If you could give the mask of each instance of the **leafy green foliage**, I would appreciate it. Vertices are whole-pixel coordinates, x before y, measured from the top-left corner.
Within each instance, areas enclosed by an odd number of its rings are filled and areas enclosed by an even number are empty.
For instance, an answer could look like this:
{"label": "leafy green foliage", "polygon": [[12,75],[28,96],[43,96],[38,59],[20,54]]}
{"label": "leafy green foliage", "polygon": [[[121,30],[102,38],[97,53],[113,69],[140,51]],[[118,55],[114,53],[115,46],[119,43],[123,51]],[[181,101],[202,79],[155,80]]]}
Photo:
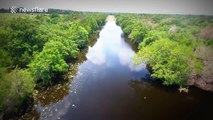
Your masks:
{"label": "leafy green foliage", "polygon": [[98,28],[98,25],[95,19],[89,16],[85,17],[83,20],[79,21],[81,22],[83,27],[89,32],[87,33],[91,33]]}
{"label": "leafy green foliage", "polygon": [[[202,45],[203,40],[199,38],[199,31],[204,28],[211,25],[212,16],[197,16],[175,15],[162,15],[136,14],[138,15],[130,14],[117,14],[117,21],[122,28],[124,32],[130,39],[134,44],[138,45],[139,51],[136,56],[133,60],[138,64],[144,61],[152,68],[152,77],[158,78],[162,80],[164,84],[169,85],[176,84],[181,86],[186,84],[187,79],[192,75],[197,74],[201,74],[203,69],[203,62],[201,58],[196,55],[197,48]],[[204,44],[211,46],[212,41],[205,41]]]}
{"label": "leafy green foliage", "polygon": [[0,67],[6,67],[10,66],[12,62],[11,58],[6,50],[2,49],[0,49]]}
{"label": "leafy green foliage", "polygon": [[7,73],[3,72],[7,75],[2,76],[0,79],[0,110],[8,112],[12,112],[18,108],[22,103],[25,99],[26,100],[29,95],[31,95],[33,90],[35,86],[35,83],[31,74],[28,70],[21,70],[17,68],[15,69],[9,73]]}
{"label": "leafy green foliage", "polygon": [[[92,31],[90,30],[94,30],[98,28],[97,25],[96,19],[91,16],[80,16],[76,14],[75,13],[72,17],[68,16],[66,17],[54,16],[51,15],[51,18],[59,18],[59,17],[63,20],[60,21],[64,21],[66,22],[57,22],[57,24],[53,24],[49,25],[45,23],[45,25],[40,25],[41,29],[36,37],[37,37],[37,39],[45,40],[46,42],[44,46],[42,51],[39,53],[34,53],[34,57],[30,64],[28,65],[33,74],[37,80],[41,80],[43,85],[47,85],[52,82],[56,76],[60,74],[61,73],[66,73],[68,70],[68,64],[65,62],[68,60],[72,60],[72,59],[77,57],[79,50],[83,48],[87,45],[88,41],[88,36]],[[68,20],[68,18],[73,20],[75,20],[71,22],[67,22],[64,20]],[[39,19],[43,19],[40,15]],[[49,30],[47,27],[45,26],[49,26]],[[86,31],[89,30],[90,32]],[[44,33],[46,34],[41,34]]]}
{"label": "leafy green foliage", "polygon": [[81,27],[79,23],[73,22],[70,24],[69,32],[71,41],[72,40],[75,41],[79,48],[85,47],[88,42],[88,32],[82,27]]}
{"label": "leafy green foliage", "polygon": [[78,50],[76,44],[72,41],[68,42],[68,41],[57,40],[53,40],[51,41],[46,43],[44,47],[43,51],[36,55],[33,60],[29,65],[30,69],[37,80],[41,79],[44,85],[46,85],[51,81],[49,80],[55,76],[53,75],[58,75],[55,73],[63,72],[67,72],[68,70],[68,65],[65,60],[67,56],[71,56],[71,57],[75,58],[78,52]]}
{"label": "leafy green foliage", "polygon": [[[188,47],[181,45],[180,46],[177,42],[171,41],[167,39],[161,39],[154,42],[146,47],[141,48],[139,52],[138,51],[137,56],[143,60],[148,64],[151,65],[154,72],[152,75],[153,77],[157,78],[162,79],[164,84],[167,85],[177,84],[178,85],[186,85],[186,81],[189,73],[189,67],[187,63],[187,61],[191,54],[191,49]],[[140,64],[140,60],[135,62],[139,62]]]}
{"label": "leafy green foliage", "polygon": [[208,40],[204,42],[207,46],[209,46],[213,47],[213,40]]}
{"label": "leafy green foliage", "polygon": [[29,62],[32,56],[30,56],[34,53],[32,52],[37,50],[42,47],[37,45],[41,45],[43,41],[36,41],[35,38],[34,38],[37,32],[37,24],[38,24],[36,20],[30,19],[18,18],[12,21],[11,22],[10,28],[12,29],[11,34],[11,40],[8,45],[10,54],[15,65],[24,66],[26,66]]}
{"label": "leafy green foliage", "polygon": [[164,31],[155,30],[151,30],[147,32],[146,36],[143,40],[139,45],[139,48],[145,47],[146,46],[159,39],[166,38],[167,37],[167,33]]}
{"label": "leafy green foliage", "polygon": [[75,12],[66,15],[62,15],[54,13],[48,15],[44,14],[40,14],[29,18],[23,17],[16,17],[5,20],[1,18],[2,23],[0,27],[0,33],[1,47],[0,52],[1,54],[0,67],[18,66],[23,68],[30,67],[35,78],[42,80],[44,84],[49,83],[51,79],[60,73],[65,73],[68,69],[68,65],[66,61],[74,59],[77,55],[79,51],[87,45],[88,41],[88,37],[89,33],[93,33],[101,25],[103,25],[106,15],[104,14],[97,14],[93,13],[89,14],[76,13]]}
{"label": "leafy green foliage", "polygon": [[195,73],[197,74],[201,74],[202,70],[203,63],[197,60],[196,62],[195,60],[195,66],[194,64],[195,68]]}
{"label": "leafy green foliage", "polygon": [[189,46],[191,45],[192,41],[192,36],[188,33],[185,31],[186,32],[182,31],[184,32],[174,33],[170,33],[168,36],[168,38],[174,41],[176,41],[181,44],[183,44]]}
{"label": "leafy green foliage", "polygon": [[[5,113],[17,111],[20,106],[31,94],[33,90],[35,85],[35,81],[40,85],[48,85],[53,81],[56,76],[61,75],[67,72],[69,66],[67,62],[76,59],[77,56],[82,48],[86,47],[88,40],[88,36],[100,27],[104,22],[106,15],[98,13],[99,14],[93,13],[84,14],[80,13],[73,12],[65,15],[59,14],[40,14],[36,15],[20,14],[15,14],[13,15],[9,14],[1,15],[0,19],[0,64],[0,118],[3,112]],[[23,69],[14,68],[14,66],[18,66]]]}
{"label": "leafy green foliage", "polygon": [[142,40],[143,42],[143,40],[147,33],[148,28],[146,28],[148,27],[142,24],[136,24],[129,35],[129,37],[133,42],[134,43],[139,44]]}
{"label": "leafy green foliage", "polygon": [[8,30],[4,30],[8,27],[5,26],[4,27],[0,27],[0,47],[3,48],[7,48],[9,40],[10,40],[10,31]]}

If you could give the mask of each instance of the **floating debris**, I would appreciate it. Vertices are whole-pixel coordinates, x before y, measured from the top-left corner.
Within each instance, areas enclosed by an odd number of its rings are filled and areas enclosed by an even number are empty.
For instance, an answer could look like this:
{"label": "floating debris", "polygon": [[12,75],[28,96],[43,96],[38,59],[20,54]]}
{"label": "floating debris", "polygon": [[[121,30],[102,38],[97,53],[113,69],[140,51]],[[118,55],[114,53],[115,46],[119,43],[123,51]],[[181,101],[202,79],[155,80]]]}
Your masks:
{"label": "floating debris", "polygon": [[189,89],[187,88],[183,88],[181,87],[178,89],[180,93],[185,92],[183,93],[188,93]]}
{"label": "floating debris", "polygon": [[76,105],[74,104],[72,104],[72,107],[76,107]]}

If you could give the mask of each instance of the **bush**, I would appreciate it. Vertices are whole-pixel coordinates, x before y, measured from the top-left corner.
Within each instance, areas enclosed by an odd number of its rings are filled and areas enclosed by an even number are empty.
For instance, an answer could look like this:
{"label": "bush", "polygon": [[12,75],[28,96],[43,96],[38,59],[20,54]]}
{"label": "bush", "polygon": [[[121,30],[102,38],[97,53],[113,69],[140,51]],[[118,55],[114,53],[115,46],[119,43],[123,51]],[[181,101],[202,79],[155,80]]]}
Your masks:
{"label": "bush", "polygon": [[17,68],[14,69],[14,70],[9,73],[7,73],[3,76],[1,77],[0,82],[0,110],[2,110],[4,112],[15,112],[13,111],[18,109],[18,108],[22,103],[25,100],[31,95],[35,86],[35,83],[33,78],[28,70],[21,70]]}
{"label": "bush", "polygon": [[11,58],[6,50],[2,49],[0,49],[0,67],[7,67],[11,65],[11,62],[12,64]]}
{"label": "bush", "polygon": [[[138,53],[137,52],[137,57],[134,58],[134,61],[138,64],[140,64],[142,60],[144,61],[152,67],[153,71],[152,77],[158,78],[162,80],[163,80],[163,84],[168,85],[176,84],[182,86],[186,85],[186,81],[188,77],[189,71],[190,73],[189,68],[188,63],[187,65],[188,60],[192,54],[191,51],[192,51],[189,47],[182,45],[178,44],[177,42],[166,39],[160,39],[145,47],[142,47]],[[138,57],[141,59],[136,59]]]}
{"label": "bush", "polygon": [[185,31],[177,33],[170,33],[168,36],[169,39],[177,42],[180,44],[186,45],[189,46],[192,44],[192,38],[191,34],[190,34]]}
{"label": "bush", "polygon": [[98,28],[98,26],[97,21],[92,17],[94,16],[88,16],[84,18],[81,22],[82,26],[89,32],[87,33],[91,33]]}
{"label": "bush", "polygon": [[134,43],[138,44],[143,41],[143,40],[147,33],[148,27],[145,25],[141,24],[137,24],[137,26],[136,24],[129,35],[129,37],[133,42]]}
{"label": "bush", "polygon": [[85,47],[88,42],[88,33],[86,29],[80,26],[80,24],[76,22],[72,22],[69,29],[70,39],[71,40],[75,41],[79,48]]}
{"label": "bush", "polygon": [[19,66],[24,67],[28,64],[32,56],[33,52],[37,50],[38,49],[35,49],[37,45],[42,44],[43,41],[39,41],[35,40],[35,35],[37,34],[38,30],[38,21],[34,19],[33,19],[18,18],[11,21],[10,27],[12,31],[10,31],[11,33],[10,38],[11,36],[11,38],[8,44],[8,48],[10,55],[12,58],[14,64]]}
{"label": "bush", "polygon": [[139,44],[139,49],[146,46],[150,44],[156,40],[164,38],[168,37],[167,36],[167,32],[163,31],[155,30],[151,30],[147,32],[146,36],[143,41]]}
{"label": "bush", "polygon": [[62,72],[67,72],[68,70],[68,65],[65,60],[66,58],[66,57],[70,56],[74,58],[75,57],[77,56],[78,51],[77,47],[73,41],[69,40],[70,41],[62,40],[53,40],[51,41],[46,43],[44,47],[43,51],[36,55],[33,60],[29,65],[30,69],[37,80],[42,80],[43,85],[47,85],[50,81],[51,83],[50,79],[54,77],[54,75],[58,75],[56,74]]}
{"label": "bush", "polygon": [[208,46],[209,46],[213,47],[213,40],[207,40],[203,42]]}

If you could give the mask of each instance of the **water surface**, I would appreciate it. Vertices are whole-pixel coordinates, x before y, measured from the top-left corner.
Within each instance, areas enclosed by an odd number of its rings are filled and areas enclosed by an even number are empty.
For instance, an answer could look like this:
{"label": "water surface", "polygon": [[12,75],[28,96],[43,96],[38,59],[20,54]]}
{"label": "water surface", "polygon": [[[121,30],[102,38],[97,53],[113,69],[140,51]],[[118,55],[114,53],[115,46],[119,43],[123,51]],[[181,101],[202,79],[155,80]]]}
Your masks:
{"label": "water surface", "polygon": [[[156,81],[149,79],[149,73],[145,67],[147,66],[142,63],[136,66],[132,63],[131,58],[135,53],[131,46],[125,42],[124,38],[121,37],[122,31],[120,27],[116,25],[115,20],[108,20],[108,21],[101,31],[96,43],[88,49],[86,56],[86,60],[78,66],[78,71],[74,78],[73,82],[69,85],[65,87],[64,86],[59,88],[57,93],[53,94],[52,100],[44,101],[39,101],[35,106],[37,112],[39,113],[40,119],[48,119],[52,120],[56,119],[71,120],[149,120],[158,119],[156,120],[165,119],[180,120],[187,119],[206,119],[213,114],[213,93],[205,92],[196,88],[190,88],[189,94],[180,94],[175,87],[175,89],[171,87],[169,88],[161,85]],[[59,100],[57,96],[63,96]],[[47,94],[44,99],[51,94]]]}

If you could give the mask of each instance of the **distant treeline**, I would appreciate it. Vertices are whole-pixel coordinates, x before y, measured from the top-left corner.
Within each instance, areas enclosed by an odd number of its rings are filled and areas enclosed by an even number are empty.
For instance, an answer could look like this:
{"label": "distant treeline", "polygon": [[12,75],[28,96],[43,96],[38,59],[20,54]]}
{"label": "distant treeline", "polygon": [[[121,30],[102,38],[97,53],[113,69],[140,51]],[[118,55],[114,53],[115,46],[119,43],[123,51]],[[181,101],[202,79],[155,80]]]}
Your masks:
{"label": "distant treeline", "polygon": [[9,13],[10,12],[9,9],[1,8],[0,11],[0,13]]}

